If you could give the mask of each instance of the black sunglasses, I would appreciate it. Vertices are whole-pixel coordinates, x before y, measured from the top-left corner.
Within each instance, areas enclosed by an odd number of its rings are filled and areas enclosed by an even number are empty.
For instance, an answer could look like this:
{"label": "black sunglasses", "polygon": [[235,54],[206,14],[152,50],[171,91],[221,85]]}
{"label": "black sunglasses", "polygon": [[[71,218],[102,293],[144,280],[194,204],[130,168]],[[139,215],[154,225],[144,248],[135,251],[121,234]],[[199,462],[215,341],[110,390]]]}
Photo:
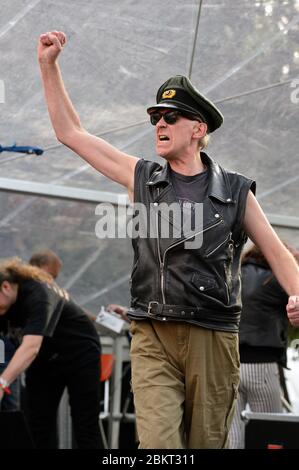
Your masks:
{"label": "black sunglasses", "polygon": [[180,116],[182,116],[188,119],[193,120],[199,120],[197,116],[180,111],[175,110],[177,111],[171,111],[164,113],[160,111],[156,111],[150,114],[150,121],[153,126],[154,126],[159,122],[162,117],[166,123],[170,125],[174,125],[177,121]]}

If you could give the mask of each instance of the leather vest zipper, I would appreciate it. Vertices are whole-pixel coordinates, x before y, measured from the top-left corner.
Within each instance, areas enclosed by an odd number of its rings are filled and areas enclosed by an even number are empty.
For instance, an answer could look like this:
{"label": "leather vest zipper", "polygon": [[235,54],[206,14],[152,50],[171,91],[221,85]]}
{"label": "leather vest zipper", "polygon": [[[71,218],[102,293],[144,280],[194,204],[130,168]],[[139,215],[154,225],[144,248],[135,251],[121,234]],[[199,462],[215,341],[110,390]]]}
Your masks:
{"label": "leather vest zipper", "polygon": [[[214,224],[194,234],[193,234],[186,238],[175,243],[166,249],[163,255],[163,261],[161,257],[161,256],[159,240],[159,236],[157,236],[157,241],[158,253],[160,272],[160,280],[162,299],[162,304],[166,304],[165,296],[164,283],[164,270],[166,253],[171,249],[186,241],[191,238],[192,238],[213,228],[223,223],[222,219],[220,220]],[[159,219],[158,214],[160,213],[157,213],[157,231],[159,231],[159,224],[158,226]],[[158,196],[159,194],[159,188],[158,190]]]}
{"label": "leather vest zipper", "polygon": [[222,242],[215,248],[207,254],[204,256],[207,258],[217,251],[217,250],[231,238],[232,233],[230,232],[229,234],[223,242]]}
{"label": "leather vest zipper", "polygon": [[226,281],[224,281],[225,286],[226,290],[227,304],[228,306],[230,298],[228,285]]}
{"label": "leather vest zipper", "polygon": [[[164,265],[162,261],[160,248],[159,239],[159,212],[157,212],[156,217],[157,237],[157,249],[159,262],[160,274],[159,273],[160,279],[161,288],[162,298],[162,303],[166,304],[165,300],[164,291]],[[158,197],[160,194],[160,188],[157,188],[158,192]]]}
{"label": "leather vest zipper", "polygon": [[[230,252],[230,261],[232,257],[233,246],[232,233],[231,231],[224,241],[219,244],[219,245],[206,255],[206,258],[210,257],[213,254],[222,246],[229,240],[230,242],[228,247]],[[230,293],[228,285],[226,281],[224,281],[224,282],[226,293],[227,306],[229,303],[230,297]]]}

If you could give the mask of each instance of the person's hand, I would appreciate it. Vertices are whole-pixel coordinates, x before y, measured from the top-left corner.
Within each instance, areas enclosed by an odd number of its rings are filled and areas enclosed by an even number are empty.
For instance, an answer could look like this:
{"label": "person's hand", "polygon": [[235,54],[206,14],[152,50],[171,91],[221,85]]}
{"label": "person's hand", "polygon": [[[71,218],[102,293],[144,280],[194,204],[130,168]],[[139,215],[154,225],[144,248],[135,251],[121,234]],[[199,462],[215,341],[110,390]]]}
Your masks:
{"label": "person's hand", "polygon": [[129,320],[129,319],[126,314],[128,310],[128,308],[117,304],[110,304],[105,308],[109,311],[114,312],[120,315],[123,319],[124,320],[128,322]]}
{"label": "person's hand", "polygon": [[295,327],[299,327],[299,296],[290,296],[289,299],[286,309],[287,309],[287,313],[290,323]]}
{"label": "person's hand", "polygon": [[38,59],[40,63],[44,63],[51,64],[55,63],[63,47],[66,43],[66,36],[63,32],[55,31],[51,31],[53,32],[48,32],[40,35],[38,45]]}

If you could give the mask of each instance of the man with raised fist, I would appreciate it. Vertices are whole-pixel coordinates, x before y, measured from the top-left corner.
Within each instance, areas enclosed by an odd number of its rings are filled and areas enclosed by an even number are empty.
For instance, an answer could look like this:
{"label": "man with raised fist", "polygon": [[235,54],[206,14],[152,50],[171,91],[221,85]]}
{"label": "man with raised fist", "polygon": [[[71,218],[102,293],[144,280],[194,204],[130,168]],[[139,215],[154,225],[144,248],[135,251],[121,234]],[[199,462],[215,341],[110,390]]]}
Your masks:
{"label": "man with raised fist", "polygon": [[[131,344],[132,378],[138,433],[141,448],[222,448],[228,446],[228,433],[233,414],[239,379],[238,328],[241,313],[240,290],[240,257],[247,235],[261,249],[275,276],[289,296],[287,311],[291,322],[299,326],[299,269],[293,258],[272,229],[254,195],[256,183],[245,176],[225,170],[203,151],[209,141],[209,135],[222,125],[223,116],[216,106],[198,91],[187,77],[177,75],[166,80],[158,90],[155,104],[147,109],[151,124],[156,127],[156,153],[167,162],[164,166],[122,152],[102,139],[90,134],[84,129],[65,89],[57,59],[66,43],[65,33],[54,31],[40,36],[38,54],[45,94],[51,121],[58,140],[75,152],[102,174],[125,187],[135,206],[143,207],[148,215],[154,214],[155,225],[149,236],[139,236],[148,232],[139,227],[139,235],[133,239],[134,263],[131,279],[131,307],[128,312],[131,323],[132,340]],[[176,207],[183,220],[188,216],[191,222],[189,231],[179,224],[179,233],[165,232],[165,224],[174,229],[173,217],[163,217],[162,208],[166,205]]]}

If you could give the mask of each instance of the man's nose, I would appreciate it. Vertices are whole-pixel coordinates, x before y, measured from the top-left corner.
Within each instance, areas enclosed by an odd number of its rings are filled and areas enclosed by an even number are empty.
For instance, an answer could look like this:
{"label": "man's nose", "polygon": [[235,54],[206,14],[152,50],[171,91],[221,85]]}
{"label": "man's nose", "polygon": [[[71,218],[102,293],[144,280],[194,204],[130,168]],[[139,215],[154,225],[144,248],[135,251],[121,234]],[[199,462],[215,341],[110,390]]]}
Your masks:
{"label": "man's nose", "polygon": [[164,115],[161,115],[160,119],[159,120],[156,125],[156,126],[161,127],[165,127],[166,125],[166,123],[164,119]]}

